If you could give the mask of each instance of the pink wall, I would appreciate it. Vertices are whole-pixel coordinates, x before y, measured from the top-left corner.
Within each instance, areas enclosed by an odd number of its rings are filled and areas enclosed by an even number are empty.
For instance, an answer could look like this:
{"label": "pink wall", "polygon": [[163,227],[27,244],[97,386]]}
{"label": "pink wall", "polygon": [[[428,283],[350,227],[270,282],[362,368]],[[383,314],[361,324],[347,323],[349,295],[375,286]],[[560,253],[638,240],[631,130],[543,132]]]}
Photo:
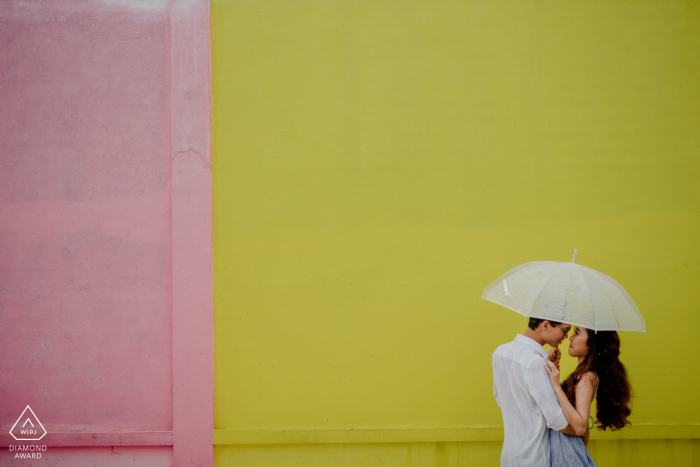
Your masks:
{"label": "pink wall", "polygon": [[[72,446],[119,446],[130,453],[117,465],[139,465],[141,453],[154,465],[213,465],[212,432],[211,212],[209,126],[209,14],[207,1],[10,1],[0,2],[0,243],[0,417],[0,445],[19,444],[6,434],[26,405],[30,405],[49,433],[40,443],[49,446],[42,458],[57,465],[76,465],[75,458],[101,466],[101,458],[115,459],[113,450],[66,448]],[[0,448],[1,465],[13,459],[7,448]]]}

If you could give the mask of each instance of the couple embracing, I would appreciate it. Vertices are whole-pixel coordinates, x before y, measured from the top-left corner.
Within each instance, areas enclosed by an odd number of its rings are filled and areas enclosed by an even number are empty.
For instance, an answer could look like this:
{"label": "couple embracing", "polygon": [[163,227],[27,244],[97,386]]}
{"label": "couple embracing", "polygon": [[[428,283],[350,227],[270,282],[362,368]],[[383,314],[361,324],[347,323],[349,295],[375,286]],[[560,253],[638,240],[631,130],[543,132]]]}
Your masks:
{"label": "couple embracing", "polygon": [[[598,429],[618,430],[629,424],[627,418],[630,414],[629,404],[631,392],[625,367],[619,360],[620,340],[616,331],[595,331],[576,326],[570,340],[568,355],[578,359],[578,367],[560,384],[558,346],[567,338],[572,326],[568,324],[530,317],[527,329],[512,342],[499,346],[493,354],[494,397],[502,412],[505,432],[501,461],[501,467],[526,467],[595,466],[586,447],[591,416],[591,402],[597,397],[596,417]],[[548,352],[543,348],[544,343],[554,347]]]}

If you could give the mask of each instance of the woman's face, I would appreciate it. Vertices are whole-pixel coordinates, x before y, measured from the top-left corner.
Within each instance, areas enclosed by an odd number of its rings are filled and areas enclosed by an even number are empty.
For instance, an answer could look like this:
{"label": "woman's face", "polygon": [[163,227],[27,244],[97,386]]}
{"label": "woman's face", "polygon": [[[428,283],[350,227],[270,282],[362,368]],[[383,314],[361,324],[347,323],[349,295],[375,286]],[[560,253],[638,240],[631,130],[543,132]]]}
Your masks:
{"label": "woman's face", "polygon": [[576,326],[574,332],[570,337],[570,345],[568,351],[569,355],[573,357],[580,357],[585,355],[588,351],[588,334],[587,329],[582,327]]}

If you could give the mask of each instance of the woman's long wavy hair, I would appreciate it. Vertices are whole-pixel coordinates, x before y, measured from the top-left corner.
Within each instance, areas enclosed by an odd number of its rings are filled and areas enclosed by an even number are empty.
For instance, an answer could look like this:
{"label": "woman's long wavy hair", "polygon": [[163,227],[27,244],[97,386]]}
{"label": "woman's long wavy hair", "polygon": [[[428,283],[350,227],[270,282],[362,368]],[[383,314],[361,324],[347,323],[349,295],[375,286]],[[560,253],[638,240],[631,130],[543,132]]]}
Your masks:
{"label": "woman's long wavy hair", "polygon": [[626,368],[619,359],[620,347],[620,340],[616,331],[600,331],[596,333],[586,329],[588,350],[584,360],[580,363],[572,374],[562,383],[562,387],[569,400],[575,405],[575,388],[582,375],[589,371],[593,371],[598,375],[599,383],[597,394],[597,426],[599,430],[605,430],[609,427],[613,432],[631,424],[627,419],[630,414],[631,387],[628,380]]}

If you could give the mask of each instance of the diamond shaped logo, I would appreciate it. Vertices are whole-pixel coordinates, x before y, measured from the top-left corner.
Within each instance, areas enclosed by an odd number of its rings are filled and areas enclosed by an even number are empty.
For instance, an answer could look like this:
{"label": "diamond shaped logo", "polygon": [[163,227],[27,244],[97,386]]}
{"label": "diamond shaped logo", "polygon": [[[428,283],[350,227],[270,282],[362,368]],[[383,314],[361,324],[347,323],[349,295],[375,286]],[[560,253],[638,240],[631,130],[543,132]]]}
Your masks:
{"label": "diamond shaped logo", "polygon": [[29,405],[28,405],[23,412],[12,428],[9,433],[13,436],[15,440],[41,440],[47,433],[43,426],[32,410]]}

